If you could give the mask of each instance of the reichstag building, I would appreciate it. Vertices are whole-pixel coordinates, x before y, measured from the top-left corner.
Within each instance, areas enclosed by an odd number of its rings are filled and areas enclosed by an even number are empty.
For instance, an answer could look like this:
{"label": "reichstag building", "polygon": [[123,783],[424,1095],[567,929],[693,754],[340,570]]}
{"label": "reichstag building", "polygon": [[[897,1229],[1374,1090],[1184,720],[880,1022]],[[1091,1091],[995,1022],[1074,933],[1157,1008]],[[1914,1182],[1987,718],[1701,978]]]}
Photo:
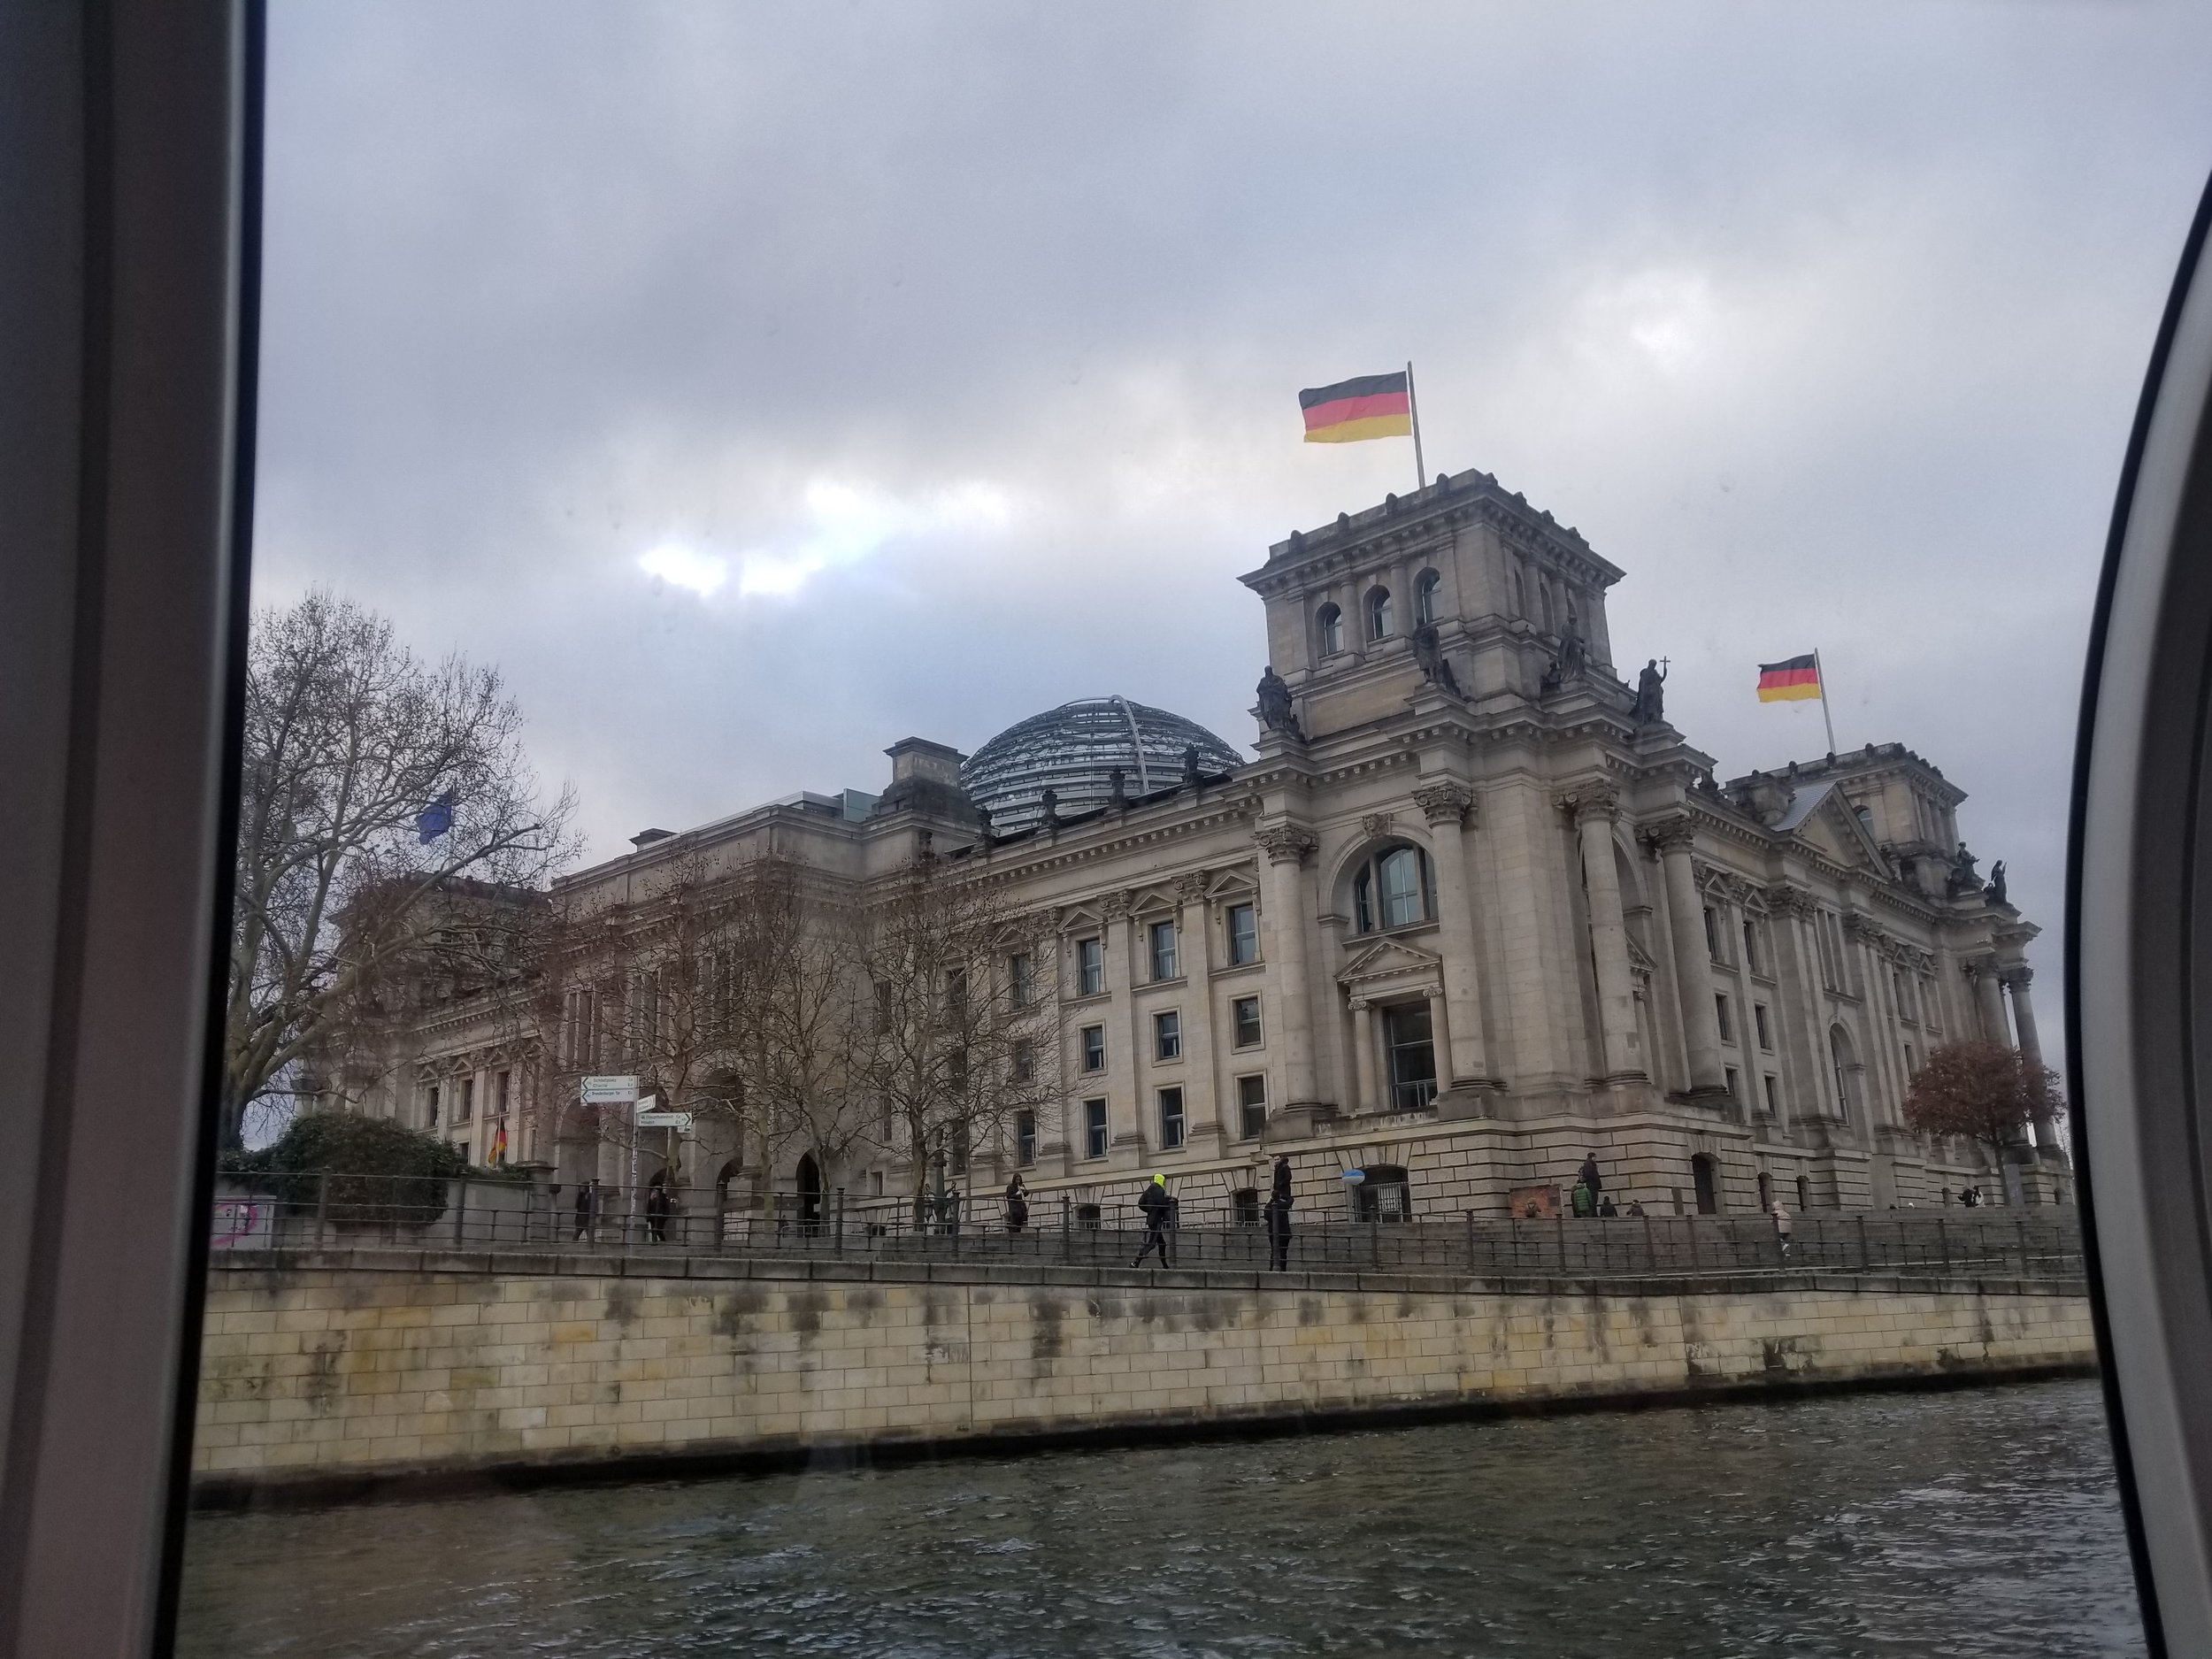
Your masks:
{"label": "reichstag building", "polygon": [[[1292,1158],[1303,1217],[1546,1213],[1594,1150],[1611,1193],[1655,1214],[1938,1203],[1970,1183],[2034,1202],[2062,1195],[2069,1177],[2049,1123],[2023,1164],[1998,1171],[1969,1146],[1929,1142],[1904,1127],[1901,1102],[1928,1051],[1973,1036],[2039,1052],[2026,948],[2037,933],[1961,845],[1958,787],[1900,742],[1725,780],[1665,716],[1660,672],[1615,664],[1606,595],[1624,572],[1491,476],[1470,472],[1280,541],[1244,580],[1265,608],[1265,661],[1251,756],[1178,715],[1113,695],[1040,712],[965,754],[919,737],[897,742],[881,789],[795,796],[682,833],[641,836],[634,853],[565,879],[557,893],[616,895],[680,856],[732,864],[772,850],[854,892],[919,854],[968,852],[1003,896],[1051,920],[1062,1018],[1058,1099],[966,1156],[956,1182],[993,1218],[997,1187],[1020,1167],[1038,1224],[1070,1207],[1125,1203],[1156,1170],[1192,1199],[1246,1210],[1276,1154]],[[437,1125],[483,1158],[512,1099],[511,1147],[566,1181],[625,1179],[621,1146],[560,1134],[508,1073],[545,1048],[476,1009],[453,1007],[411,1029],[380,1109],[419,1122],[465,1093],[486,1108]],[[680,1161],[687,1202],[770,1210],[837,1189],[861,1210],[913,1191],[910,1154],[864,1144],[834,1166],[798,1143],[764,1154],[710,1125]]]}

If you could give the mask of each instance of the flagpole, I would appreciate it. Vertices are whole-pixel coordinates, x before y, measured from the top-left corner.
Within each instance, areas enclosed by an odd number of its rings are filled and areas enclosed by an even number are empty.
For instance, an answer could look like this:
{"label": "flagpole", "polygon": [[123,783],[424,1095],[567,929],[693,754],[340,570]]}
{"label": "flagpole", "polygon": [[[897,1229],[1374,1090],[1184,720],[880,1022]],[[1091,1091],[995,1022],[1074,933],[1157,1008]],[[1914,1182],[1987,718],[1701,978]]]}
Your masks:
{"label": "flagpole", "polygon": [[1816,676],[1820,686],[1820,699],[1823,704],[1824,720],[1826,726],[1829,753],[1832,755],[1837,752],[1824,666],[1816,646],[1815,653]]}
{"label": "flagpole", "polygon": [[1417,478],[1417,492],[1426,484],[1412,362],[1409,360],[1406,370],[1411,430],[1416,453]]}

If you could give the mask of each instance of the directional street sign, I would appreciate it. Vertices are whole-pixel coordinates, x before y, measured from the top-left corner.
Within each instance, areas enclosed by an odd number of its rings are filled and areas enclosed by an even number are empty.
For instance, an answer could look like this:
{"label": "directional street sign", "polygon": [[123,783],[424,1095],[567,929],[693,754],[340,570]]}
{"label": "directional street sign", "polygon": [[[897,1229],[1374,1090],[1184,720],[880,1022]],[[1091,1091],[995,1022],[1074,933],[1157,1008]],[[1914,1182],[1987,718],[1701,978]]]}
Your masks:
{"label": "directional street sign", "polygon": [[683,1128],[688,1125],[690,1114],[675,1111],[641,1111],[636,1114],[635,1122],[641,1127]]}
{"label": "directional street sign", "polygon": [[581,1080],[581,1102],[588,1105],[604,1104],[627,1104],[636,1101],[639,1092],[639,1079],[634,1076],[586,1076]]}

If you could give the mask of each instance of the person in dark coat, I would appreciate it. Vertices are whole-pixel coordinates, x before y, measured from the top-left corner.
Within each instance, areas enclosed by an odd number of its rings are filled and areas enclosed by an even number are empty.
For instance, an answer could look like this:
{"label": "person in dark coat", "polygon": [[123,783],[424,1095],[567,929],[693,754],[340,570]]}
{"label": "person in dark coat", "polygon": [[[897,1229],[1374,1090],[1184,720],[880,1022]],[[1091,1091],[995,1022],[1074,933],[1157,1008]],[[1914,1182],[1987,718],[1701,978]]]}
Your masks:
{"label": "person in dark coat", "polygon": [[1271,1192],[1263,1210],[1270,1252],[1270,1263],[1271,1271],[1286,1271],[1291,1230],[1290,1214],[1294,1202],[1290,1162],[1286,1156],[1279,1155],[1274,1165]]}
{"label": "person in dark coat", "polygon": [[1141,1196],[1138,1205],[1145,1218],[1146,1229],[1139,1255],[1132,1266],[1141,1266],[1156,1248],[1162,1266],[1172,1266],[1167,1231],[1171,1205],[1164,1174],[1156,1174]]}
{"label": "person in dark coat", "polygon": [[1578,1181],[1588,1188],[1594,1202],[1602,1194],[1603,1187],[1594,1153],[1593,1149],[1587,1155],[1578,1173]]}
{"label": "person in dark coat", "polygon": [[579,1185],[575,1204],[576,1228],[575,1237],[580,1241],[585,1239],[591,1229],[594,1208],[594,1181],[587,1180]]}
{"label": "person in dark coat", "polygon": [[665,1181],[656,1181],[650,1187],[645,1203],[645,1214],[649,1239],[655,1243],[665,1242],[668,1219],[672,1207],[671,1197]]}
{"label": "person in dark coat", "polygon": [[1025,1229],[1028,1217],[1028,1207],[1024,1179],[1018,1171],[1006,1187],[1004,1197],[1007,1229],[1010,1233],[1018,1233]]}

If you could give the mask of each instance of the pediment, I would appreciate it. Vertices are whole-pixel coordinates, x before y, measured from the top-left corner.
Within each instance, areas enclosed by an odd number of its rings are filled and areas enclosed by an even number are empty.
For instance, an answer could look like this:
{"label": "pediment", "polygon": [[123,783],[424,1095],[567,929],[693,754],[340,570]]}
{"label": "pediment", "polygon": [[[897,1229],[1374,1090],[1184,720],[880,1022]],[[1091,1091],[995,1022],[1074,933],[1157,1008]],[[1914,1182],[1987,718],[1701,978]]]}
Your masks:
{"label": "pediment", "polygon": [[1798,837],[1834,862],[1848,867],[1863,869],[1886,879],[1891,873],[1888,860],[1839,792],[1832,791],[1795,830]]}
{"label": "pediment", "polygon": [[1350,991],[1365,994],[1400,984],[1425,984],[1433,981],[1440,971],[1440,958],[1435,953],[1407,941],[1389,937],[1358,948],[1338,977],[1339,983]]}

